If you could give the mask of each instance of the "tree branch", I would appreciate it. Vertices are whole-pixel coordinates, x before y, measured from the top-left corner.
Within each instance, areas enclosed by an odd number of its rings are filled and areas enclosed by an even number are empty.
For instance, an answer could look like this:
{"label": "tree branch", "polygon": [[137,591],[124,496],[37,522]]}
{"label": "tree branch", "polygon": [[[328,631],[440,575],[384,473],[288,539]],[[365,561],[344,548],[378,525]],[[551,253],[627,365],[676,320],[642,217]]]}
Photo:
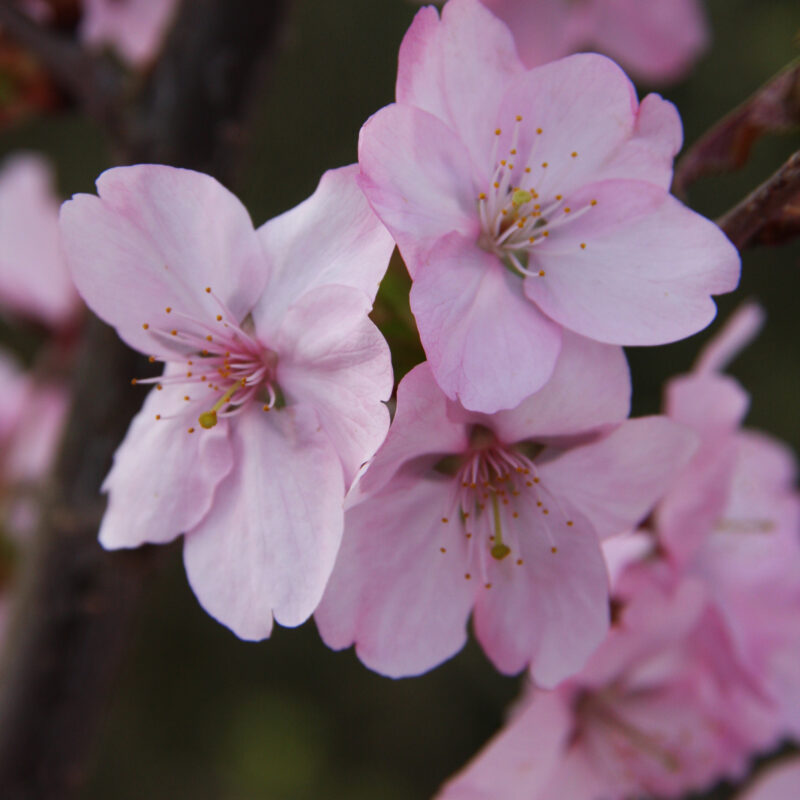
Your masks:
{"label": "tree branch", "polygon": [[[113,454],[143,397],[130,388],[130,377],[145,373],[143,359],[123,346],[112,330],[93,318],[87,326],[73,378],[72,409],[33,548],[20,583],[20,590],[9,632],[0,697],[0,791],[4,800],[65,800],[80,787],[101,711],[129,637],[130,624],[153,561],[154,549],[105,553],[97,542],[97,527],[103,511],[99,486],[109,468]],[[120,162],[157,161],[205,170],[223,179],[228,178],[238,152],[251,97],[276,42],[285,4],[280,0],[192,0],[184,5],[161,58],[139,96],[110,127]],[[57,68],[67,67],[64,79],[87,110],[100,106],[122,108],[119,83],[110,96],[76,86],[87,62],[56,37],[37,35],[3,4],[0,22]]]}
{"label": "tree branch", "polygon": [[791,156],[785,164],[766,181],[740,203],[717,220],[717,224],[722,228],[737,248],[741,250],[756,244],[779,244],[800,234],[800,150]]}

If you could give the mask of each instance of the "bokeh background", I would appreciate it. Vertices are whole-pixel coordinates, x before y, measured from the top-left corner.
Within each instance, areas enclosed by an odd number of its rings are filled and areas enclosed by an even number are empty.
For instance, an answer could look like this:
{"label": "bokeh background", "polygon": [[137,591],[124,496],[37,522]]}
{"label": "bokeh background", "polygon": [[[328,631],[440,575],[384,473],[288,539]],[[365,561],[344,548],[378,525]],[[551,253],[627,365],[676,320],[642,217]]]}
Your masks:
{"label": "bokeh background", "polygon": [[[467,760],[501,723],[507,706],[518,692],[519,680],[498,675],[474,645],[425,677],[393,681],[366,671],[351,652],[333,653],[322,644],[311,621],[298,629],[276,628],[271,641],[245,645],[201,611],[185,581],[178,544],[165,556],[163,568],[154,575],[106,714],[84,800],[249,800],[263,797],[278,800],[413,800],[430,797],[441,782]],[[292,5],[278,56],[258,106],[237,190],[257,224],[305,199],[325,169],[355,161],[358,128],[371,113],[392,100],[398,45],[418,6],[405,0],[296,0]],[[688,144],[800,53],[800,5],[797,0],[708,0],[714,43],[688,80],[661,93],[679,105]],[[768,310],[768,324],[759,339],[731,368],[753,394],[749,424],[787,440],[797,451],[800,446],[800,313],[800,242],[776,249],[759,248],[745,253],[741,291],[720,300],[720,320],[745,298],[756,298]],[[62,195],[91,190],[95,176],[112,162],[103,134],[78,114],[63,113],[0,132],[0,157],[21,149],[46,152],[56,162]],[[702,180],[688,197],[693,208],[713,217],[725,211],[770,174],[800,143],[798,132],[759,142],[748,165],[736,174]],[[628,350],[634,378],[634,410],[637,414],[657,412],[664,379],[687,369],[712,328],[691,340],[666,347]],[[407,283],[401,262],[394,260],[374,316],[392,341],[398,377],[421,359],[407,307]],[[36,345],[35,333],[0,327],[0,339],[29,359]],[[712,797],[732,797],[730,789],[720,786]]]}

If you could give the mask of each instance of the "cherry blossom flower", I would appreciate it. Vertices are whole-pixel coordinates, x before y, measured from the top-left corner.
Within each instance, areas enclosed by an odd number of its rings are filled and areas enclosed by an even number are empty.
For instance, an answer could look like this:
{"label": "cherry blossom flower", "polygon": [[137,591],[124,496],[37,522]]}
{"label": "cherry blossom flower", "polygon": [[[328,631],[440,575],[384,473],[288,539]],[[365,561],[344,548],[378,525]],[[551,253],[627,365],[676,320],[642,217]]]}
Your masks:
{"label": "cherry blossom flower", "polygon": [[445,393],[468,408],[488,413],[515,406],[551,378],[564,329],[610,344],[653,345],[684,338],[708,324],[716,312],[709,295],[733,290],[739,277],[739,254],[714,224],[685,207],[669,194],[673,160],[683,138],[676,108],[655,94],[638,103],[632,83],[612,61],[594,54],[582,54],[527,71],[518,59],[509,29],[476,0],[451,0],[439,15],[434,7],[420,9],[401,46],[395,103],[379,111],[362,128],[359,149],[362,187],[375,211],[393,234],[413,280],[411,304],[432,372]]}
{"label": "cherry blossom flower", "polygon": [[423,673],[456,653],[465,643],[467,622],[472,610],[476,636],[494,665],[504,673],[516,673],[530,663],[536,682],[550,686],[579,669],[606,633],[608,622],[608,579],[598,539],[624,531],[644,517],[693,450],[693,436],[660,416],[628,421],[630,382],[622,350],[566,334],[563,356],[547,386],[513,410],[490,415],[469,412],[446,398],[434,381],[430,367],[424,363],[408,373],[398,388],[397,411],[390,433],[360,482],[358,501],[346,514],[346,533],[331,580],[315,617],[324,642],[337,650],[355,643],[357,656],[370,668],[392,677]]}
{"label": "cherry blossom flower", "polygon": [[6,161],[0,171],[0,305],[10,313],[35,319],[53,327],[61,327],[73,321],[80,307],[80,301],[71,280],[59,246],[58,216],[59,202],[54,193],[52,170],[44,158],[32,154],[16,155]]}
{"label": "cherry blossom flower", "polygon": [[571,800],[630,800],[645,796],[676,798],[708,786],[720,778],[742,776],[752,753],[775,742],[774,712],[738,667],[735,651],[701,581],[681,578],[664,562],[652,561],[628,568],[615,588],[615,597],[623,606],[620,620],[580,674],[550,692],[532,691],[507,725],[470,764],[443,788],[439,800],[476,800],[502,797],[506,800],[548,800],[562,797]]}
{"label": "cherry blossom flower", "polygon": [[795,757],[782,760],[766,769],[763,773],[759,775],[751,787],[740,796],[740,800],[792,800],[800,795],[800,758]]}
{"label": "cherry blossom flower", "polygon": [[764,315],[756,305],[743,306],[704,350],[693,373],[671,380],[667,392],[667,415],[697,432],[700,443],[696,454],[661,503],[655,516],[658,539],[673,561],[687,573],[702,579],[708,586],[745,663],[762,686],[762,690],[780,708],[786,732],[800,736],[800,679],[796,670],[800,657],[800,499],[796,488],[797,466],[795,457],[784,444],[767,435],[740,427],[750,401],[737,381],[719,372],[756,333]]}
{"label": "cherry blossom flower", "polygon": [[84,0],[85,6],[80,29],[81,38],[85,43],[95,46],[111,45],[123,59],[133,66],[144,66],[156,56],[169,26],[177,10],[179,0]]}
{"label": "cherry blossom flower", "polygon": [[314,611],[333,565],[342,532],[344,491],[363,462],[379,447],[388,427],[387,399],[393,386],[388,346],[367,316],[392,249],[392,240],[372,215],[355,182],[356,166],[325,173],[313,197],[255,231],[243,204],[213,179],[200,173],[152,165],[107,170],[97,181],[99,197],[79,194],[62,209],[63,245],[78,288],[90,307],[132,347],[165,364],[163,376],[137,382],[155,384],[118,451],[104,486],[110,500],[99,537],[107,549],[167,542],[185,532],[184,559],[189,581],[204,608],[243,639],[259,639],[270,635],[273,615],[281,625],[298,625]]}
{"label": "cherry blossom flower", "polygon": [[595,49],[613,58],[632,74],[650,83],[668,83],[683,77],[707,45],[709,36],[704,13],[699,0],[535,0],[482,0],[483,4],[505,22],[513,33],[519,54],[525,66],[534,67],[583,49]]}

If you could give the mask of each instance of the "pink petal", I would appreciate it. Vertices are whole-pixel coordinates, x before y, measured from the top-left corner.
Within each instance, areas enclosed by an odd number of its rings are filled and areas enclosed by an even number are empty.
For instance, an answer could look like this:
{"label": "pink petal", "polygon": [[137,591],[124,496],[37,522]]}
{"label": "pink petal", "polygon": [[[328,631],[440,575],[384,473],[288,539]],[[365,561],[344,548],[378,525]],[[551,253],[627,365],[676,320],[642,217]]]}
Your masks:
{"label": "pink petal", "polygon": [[561,58],[578,49],[582,41],[580,21],[583,17],[581,5],[559,0],[536,0],[535,4],[527,0],[482,0],[483,4],[508,25],[509,29],[513,32],[517,50],[524,64],[530,68]]}
{"label": "pink petal", "polygon": [[45,159],[31,154],[17,156],[6,161],[0,174],[0,304],[13,313],[34,317],[52,326],[59,326],[68,322],[74,317],[80,303],[59,246],[58,213],[59,202],[54,194],[52,170]]}
{"label": "pink petal", "polygon": [[512,407],[544,385],[553,373],[561,342],[560,330],[524,298],[520,280],[501,265],[498,259],[457,234],[452,234],[440,242],[431,254],[430,261],[416,276],[410,295],[411,308],[416,318],[422,343],[435,378],[445,393],[469,409],[489,413]]}
{"label": "pink petal", "polygon": [[376,113],[362,128],[359,140],[359,162],[361,169],[361,186],[374,210],[395,238],[412,277],[435,243],[445,235],[455,230],[477,241],[480,229],[476,207],[478,193],[472,179],[474,171],[469,154],[456,134],[438,119],[423,111],[406,106],[390,105]]}
{"label": "pink petal", "polygon": [[360,466],[372,456],[383,441],[389,428],[389,412],[383,402],[389,399],[394,383],[388,344],[367,315],[371,309],[371,302],[363,292],[348,286],[319,286],[304,294],[284,313],[274,346],[279,356],[277,379],[289,402],[313,405],[326,433],[341,459],[345,474],[345,484],[349,486]]}
{"label": "pink petal", "polygon": [[148,354],[160,345],[142,324],[166,324],[165,307],[203,320],[213,320],[220,308],[204,289],[209,286],[239,321],[249,312],[266,282],[268,267],[246,209],[235,196],[208,175],[154,164],[108,169],[97,181],[99,197],[79,194],[63,205],[61,215],[62,245],[77,288],[95,313],[115,328],[128,345]]}
{"label": "pink petal", "polygon": [[[638,103],[634,86],[620,68],[611,60],[596,54],[578,54],[533,69],[518,76],[509,86],[496,119],[499,128],[511,128],[517,116],[522,118],[514,163],[530,167],[532,171],[523,178],[544,198],[558,194],[568,196],[583,184],[596,181],[605,163],[614,158],[636,132]],[[641,180],[649,180],[646,174],[637,177]]]}
{"label": "pink petal", "polygon": [[598,168],[594,180],[624,179],[644,180],[669,191],[673,175],[673,162],[683,143],[683,127],[676,105],[651,92],[640,103],[632,136]]}
{"label": "pink petal", "polygon": [[631,390],[630,371],[622,348],[598,343],[565,331],[561,351],[551,378],[540,390],[523,401],[515,408],[479,419],[475,413],[450,411],[451,420],[480,422],[494,431],[502,442],[511,444],[522,441],[571,436],[623,421],[629,415]]}
{"label": "pink petal", "polygon": [[219,486],[212,508],[202,521],[185,537],[184,558],[188,579],[198,599],[207,612],[244,640],[265,639],[271,632],[273,616],[282,625],[297,626],[310,616],[318,604],[334,563],[342,532],[344,487],[338,458],[325,433],[321,433],[315,413],[309,407],[295,406],[265,413],[253,405],[230,426],[235,466],[225,482]]}
{"label": "pink petal", "polygon": [[553,460],[544,462],[539,468],[539,476],[543,484],[557,496],[566,496],[591,521],[601,539],[625,532],[642,520],[673,484],[696,450],[698,440],[689,430],[665,417],[655,416],[623,422],[613,433],[593,443],[571,449]]}
{"label": "pink petal", "polygon": [[582,216],[560,227],[537,252],[536,264],[546,271],[545,278],[526,278],[525,293],[557,322],[583,335],[609,343],[639,345],[664,343],[685,337],[708,325],[717,311],[709,295],[734,290],[739,278],[740,264],[738,253],[716,225],[685,207],[655,186],[633,181],[608,181],[581,189],[569,198],[570,208],[581,209],[596,199],[598,204]]}
{"label": "pink petal", "polygon": [[785,758],[771,765],[759,774],[755,782],[743,796],[740,800],[789,800],[800,796],[800,758]]}
{"label": "pink petal", "polygon": [[509,80],[524,69],[516,54],[513,38],[508,28],[476,0],[461,0],[445,5],[440,21],[432,8],[420,9],[400,48],[396,94],[398,103],[419,108],[436,116],[456,131],[477,164],[489,161],[494,135],[496,111]]}
{"label": "pink petal", "polygon": [[395,245],[390,235],[373,213],[356,181],[358,165],[327,171],[322,177],[314,194],[294,208],[262,225],[257,231],[272,269],[267,289],[252,312],[258,330],[273,330],[284,311],[305,293],[319,286],[335,284],[353,287],[362,291],[373,301]]}
{"label": "pink petal", "polygon": [[[4,459],[3,470],[5,478],[22,481],[35,481],[44,477],[54,460],[61,438],[69,401],[68,392],[60,385],[38,385],[30,384],[21,418],[17,418],[13,439],[10,446],[4,446]],[[4,394],[15,393],[17,387],[1,382]]]}
{"label": "pink petal", "polygon": [[386,440],[371,463],[360,484],[365,491],[374,492],[382,488],[404,464],[420,456],[436,454],[446,455],[464,452],[468,444],[466,425],[448,419],[446,397],[436,383],[429,366],[426,362],[415,367],[403,378],[398,386],[396,412]]}
{"label": "pink petal", "polygon": [[[462,771],[448,782],[437,796],[437,800],[539,800],[540,794],[555,766],[563,757],[563,750],[572,731],[572,712],[565,697],[557,692],[535,691],[533,698],[478,754]],[[571,800],[573,795],[562,795]],[[542,795],[541,800],[550,796]]]}
{"label": "pink petal", "polygon": [[467,557],[465,536],[441,524],[442,513],[450,506],[451,481],[396,478],[389,488],[346,512],[346,532],[331,580],[314,618],[325,644],[337,650],[355,644],[358,657],[367,667],[390,677],[417,675],[430,669],[459,652],[466,640],[466,626],[475,592],[474,581],[465,580]]}
{"label": "pink petal", "polygon": [[718,372],[724,370],[731,361],[758,335],[766,319],[766,312],[761,306],[754,302],[747,302],[737,308],[733,315],[728,318],[723,326],[703,348],[694,368],[696,372]]}
{"label": "pink petal", "polygon": [[80,29],[81,40],[92,45],[112,45],[126,61],[135,66],[139,66],[153,59],[157,53],[178,4],[176,0],[85,0],[85,7]]}
{"label": "pink petal", "polygon": [[506,572],[506,580],[492,577],[492,588],[483,590],[477,597],[474,615],[475,634],[493,664],[504,674],[514,674],[530,663],[531,672],[538,685],[549,688],[578,671],[608,631],[608,578],[597,536],[591,525],[578,514],[566,510],[562,498],[551,498],[544,503],[549,512],[546,517],[537,505],[523,493],[527,507],[520,511],[519,524],[510,532],[518,541],[524,563],[521,567],[510,559],[497,563],[496,572]]}
{"label": "pink petal", "polygon": [[[186,403],[184,387],[165,385],[162,391],[151,389],[141,410],[133,420],[124,440],[115,453],[113,466],[102,487],[109,497],[99,536],[101,544],[108,549],[136,547],[144,543],[165,543],[197,525],[211,508],[216,488],[232,469],[233,459],[227,423],[223,420],[213,429],[202,431],[196,423],[197,417],[205,408],[203,401]],[[189,426],[197,429],[191,434],[187,433]]]}
{"label": "pink petal", "polygon": [[674,81],[683,76],[708,43],[708,31],[701,4],[696,0],[652,0],[646,3],[635,0],[597,0],[591,35],[596,46],[642,78],[654,82]]}

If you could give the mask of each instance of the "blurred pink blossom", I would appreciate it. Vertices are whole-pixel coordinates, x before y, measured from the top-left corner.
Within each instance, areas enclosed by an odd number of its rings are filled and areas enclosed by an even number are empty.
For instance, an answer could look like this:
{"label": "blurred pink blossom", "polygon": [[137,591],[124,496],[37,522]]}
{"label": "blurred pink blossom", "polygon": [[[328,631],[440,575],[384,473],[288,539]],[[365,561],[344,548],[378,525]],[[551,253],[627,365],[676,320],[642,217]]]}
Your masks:
{"label": "blurred pink blossom", "polygon": [[81,306],[60,249],[58,222],[59,201],[54,193],[52,168],[44,158],[33,154],[19,154],[8,159],[0,170],[0,305],[9,313],[32,318],[53,327],[61,327],[73,321]]}
{"label": "blurred pink blossom", "polygon": [[324,642],[337,650],[355,643],[357,655],[370,668],[393,677],[423,673],[455,654],[465,643],[467,621],[472,611],[476,636],[494,665],[504,673],[516,673],[530,663],[535,681],[549,687],[578,670],[606,634],[608,622],[608,579],[598,539],[626,531],[644,517],[694,450],[694,438],[661,416],[625,421],[629,408],[630,378],[621,349],[565,334],[563,353],[548,384],[515,409],[488,415],[466,411],[440,392],[426,363],[414,368],[399,385],[397,411],[390,433],[359,484],[359,502],[346,513],[346,532],[331,580],[315,617]]}
{"label": "blurred pink blossom", "polygon": [[774,744],[776,732],[773,707],[764,700],[737,663],[735,650],[700,580],[679,577],[664,562],[652,561],[627,568],[615,588],[615,598],[623,607],[620,620],[580,674],[551,692],[533,691],[507,725],[467,767],[444,787],[439,800],[553,800],[629,800],[644,796],[675,798],[709,786],[723,777],[741,777],[752,753]]}
{"label": "blurred pink blossom", "polygon": [[800,795],[800,757],[784,759],[771,765],[760,774],[752,785],[742,794],[738,796],[740,800],[796,800]]}
{"label": "blurred pink blossom", "polygon": [[333,565],[342,532],[344,494],[359,467],[382,443],[390,418],[383,402],[391,393],[392,375],[388,346],[367,316],[392,249],[392,241],[368,207],[355,182],[356,166],[326,172],[314,196],[255,231],[243,204],[215,180],[201,173],[151,165],[108,170],[97,181],[99,197],[80,194],[64,205],[61,218],[65,252],[76,283],[90,307],[132,347],[165,364],[163,376],[139,382],[156,384],[117,452],[104,486],[110,500],[99,535],[107,549],[168,542],[185,532],[184,561],[190,583],[204,608],[245,640],[269,636],[273,617],[282,625],[298,625],[315,610]]}
{"label": "blurred pink blossom", "polygon": [[63,388],[54,384],[39,384],[23,371],[10,356],[0,351],[0,384],[3,390],[0,396],[0,492],[4,528],[13,535],[24,537],[30,533],[38,520],[36,493],[42,480],[51,466],[61,435],[67,409],[67,393]]}
{"label": "blurred pink blossom", "polygon": [[707,46],[709,35],[704,12],[700,0],[482,0],[483,4],[507,24],[513,33],[519,54],[525,66],[534,67],[580,50],[589,49],[604,53],[617,61],[634,76],[652,84],[672,82],[684,76]]}
{"label": "blurred pink blossom", "polygon": [[134,66],[143,66],[155,58],[179,5],[179,0],[84,0],[85,6],[79,33],[85,43],[95,46],[111,46],[125,61]]}
{"label": "blurred pink blossom", "polygon": [[697,452],[655,514],[657,538],[672,560],[688,573],[704,580],[714,598],[743,659],[761,683],[764,692],[780,708],[786,732],[800,737],[800,495],[796,488],[797,466],[795,457],[784,444],[767,435],[740,427],[750,401],[748,396],[734,379],[719,373],[757,331],[764,317],[759,307],[748,304],[739,310],[702,352],[694,372],[671,380],[667,392],[667,415],[694,430],[701,441]]}
{"label": "blurred pink blossom", "polygon": [[614,62],[594,54],[576,55],[527,71],[518,59],[510,30],[476,0],[450,0],[439,15],[434,7],[421,8],[401,43],[395,104],[378,111],[362,128],[359,149],[362,186],[373,208],[393,234],[413,279],[411,304],[432,372],[445,393],[468,408],[489,413],[514,406],[548,381],[558,357],[563,329],[610,344],[651,345],[681,339],[708,325],[717,310],[709,295],[733,290],[739,279],[739,254],[716,226],[669,195],[673,158],[681,146],[682,132],[676,108],[655,94],[638,103],[633,85]]}

